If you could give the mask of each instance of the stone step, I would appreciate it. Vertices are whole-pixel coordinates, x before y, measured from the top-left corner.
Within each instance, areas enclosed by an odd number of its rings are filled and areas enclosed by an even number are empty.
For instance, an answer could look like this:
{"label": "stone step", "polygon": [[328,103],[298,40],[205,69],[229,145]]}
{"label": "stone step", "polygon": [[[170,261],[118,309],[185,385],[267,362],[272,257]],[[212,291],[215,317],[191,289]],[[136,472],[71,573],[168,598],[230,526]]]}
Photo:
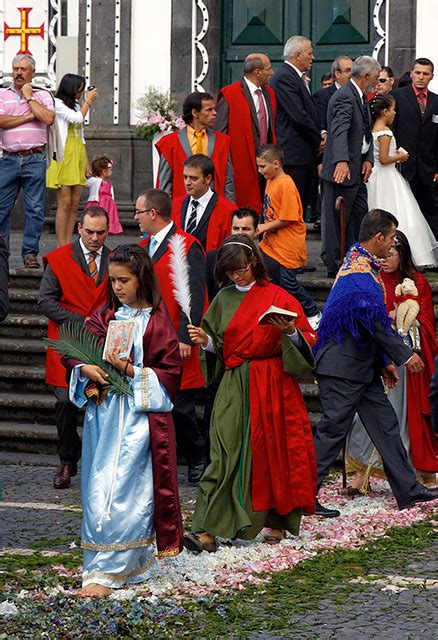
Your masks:
{"label": "stone step", "polygon": [[5,365],[18,365],[34,367],[44,365],[45,361],[46,345],[45,341],[36,338],[32,339],[20,339],[0,337],[0,364]]}
{"label": "stone step", "polygon": [[31,289],[21,288],[9,288],[10,313],[15,314],[34,314],[39,315],[37,306],[38,292],[38,288]]}
{"label": "stone step", "polygon": [[54,409],[55,403],[55,399],[52,394],[42,393],[22,393],[16,392],[0,391],[0,414],[3,420],[19,425],[21,423],[55,424]]}
{"label": "stone step", "polygon": [[15,289],[38,290],[43,271],[40,269],[25,269],[20,267],[10,269],[9,274],[9,280],[10,288]]}
{"label": "stone step", "polygon": [[47,336],[47,320],[44,316],[33,314],[9,314],[0,324],[0,337],[21,338],[39,338]]}
{"label": "stone step", "polygon": [[45,383],[45,366],[28,366],[20,365],[4,364],[0,366],[0,391],[17,392],[24,394],[30,393],[47,394],[53,394],[51,387]]}

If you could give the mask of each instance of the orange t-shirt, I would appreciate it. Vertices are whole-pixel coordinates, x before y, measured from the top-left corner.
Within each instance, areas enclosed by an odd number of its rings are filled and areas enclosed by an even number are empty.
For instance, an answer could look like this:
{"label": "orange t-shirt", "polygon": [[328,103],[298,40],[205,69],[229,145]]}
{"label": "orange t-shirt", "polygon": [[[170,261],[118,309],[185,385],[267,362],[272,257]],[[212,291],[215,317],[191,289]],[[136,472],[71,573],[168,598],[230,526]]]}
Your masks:
{"label": "orange t-shirt", "polygon": [[306,228],[303,218],[302,206],[299,193],[294,182],[290,176],[284,175],[267,181],[263,205],[263,218],[268,222],[279,219],[291,221],[289,224],[274,231],[268,231],[265,239],[260,242],[260,247],[265,253],[278,261],[285,268],[294,269],[306,265],[307,261],[306,244]]}

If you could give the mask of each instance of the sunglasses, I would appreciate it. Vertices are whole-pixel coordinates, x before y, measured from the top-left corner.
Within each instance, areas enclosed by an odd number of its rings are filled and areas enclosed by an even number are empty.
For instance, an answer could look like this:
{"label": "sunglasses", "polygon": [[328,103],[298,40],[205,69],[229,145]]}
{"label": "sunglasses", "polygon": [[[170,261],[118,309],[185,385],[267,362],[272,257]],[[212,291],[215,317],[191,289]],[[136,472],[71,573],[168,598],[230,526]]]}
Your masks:
{"label": "sunglasses", "polygon": [[382,84],[391,79],[389,78],[378,78],[378,82]]}

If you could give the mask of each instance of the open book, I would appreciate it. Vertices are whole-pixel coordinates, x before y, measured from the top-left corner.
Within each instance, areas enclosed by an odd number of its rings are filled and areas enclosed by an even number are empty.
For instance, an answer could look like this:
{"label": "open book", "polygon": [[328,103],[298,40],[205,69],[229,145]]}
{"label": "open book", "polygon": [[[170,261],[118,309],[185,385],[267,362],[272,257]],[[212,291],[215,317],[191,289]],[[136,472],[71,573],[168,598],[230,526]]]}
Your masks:
{"label": "open book", "polygon": [[290,321],[297,317],[297,313],[278,307],[272,304],[264,313],[259,316],[258,320],[258,324],[262,325],[269,324],[270,320],[277,317],[281,317],[286,320]]}
{"label": "open book", "polygon": [[121,360],[126,360],[129,358],[132,348],[134,339],[135,321],[111,320],[108,325],[108,329],[103,352],[103,359],[108,361],[107,354],[110,351],[115,350],[119,351],[119,356]]}

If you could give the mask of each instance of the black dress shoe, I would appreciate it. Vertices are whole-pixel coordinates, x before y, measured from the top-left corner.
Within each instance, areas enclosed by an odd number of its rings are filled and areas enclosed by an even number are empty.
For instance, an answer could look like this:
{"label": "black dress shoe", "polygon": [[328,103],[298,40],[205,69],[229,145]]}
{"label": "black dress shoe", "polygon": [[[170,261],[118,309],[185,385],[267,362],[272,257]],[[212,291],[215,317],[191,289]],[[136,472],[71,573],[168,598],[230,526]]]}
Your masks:
{"label": "black dress shoe", "polygon": [[188,482],[191,484],[197,484],[200,480],[205,470],[205,463],[202,461],[196,463],[188,465]]}
{"label": "black dress shoe", "polygon": [[335,509],[330,509],[323,506],[318,502],[320,501],[316,501],[315,506],[315,515],[327,518],[331,518],[340,516],[341,515],[339,510]]}
{"label": "black dress shoe", "polygon": [[413,507],[419,503],[426,502],[438,499],[438,488],[434,488],[430,489],[423,487],[421,491],[407,503],[401,504],[399,506],[399,510],[401,510]]}

